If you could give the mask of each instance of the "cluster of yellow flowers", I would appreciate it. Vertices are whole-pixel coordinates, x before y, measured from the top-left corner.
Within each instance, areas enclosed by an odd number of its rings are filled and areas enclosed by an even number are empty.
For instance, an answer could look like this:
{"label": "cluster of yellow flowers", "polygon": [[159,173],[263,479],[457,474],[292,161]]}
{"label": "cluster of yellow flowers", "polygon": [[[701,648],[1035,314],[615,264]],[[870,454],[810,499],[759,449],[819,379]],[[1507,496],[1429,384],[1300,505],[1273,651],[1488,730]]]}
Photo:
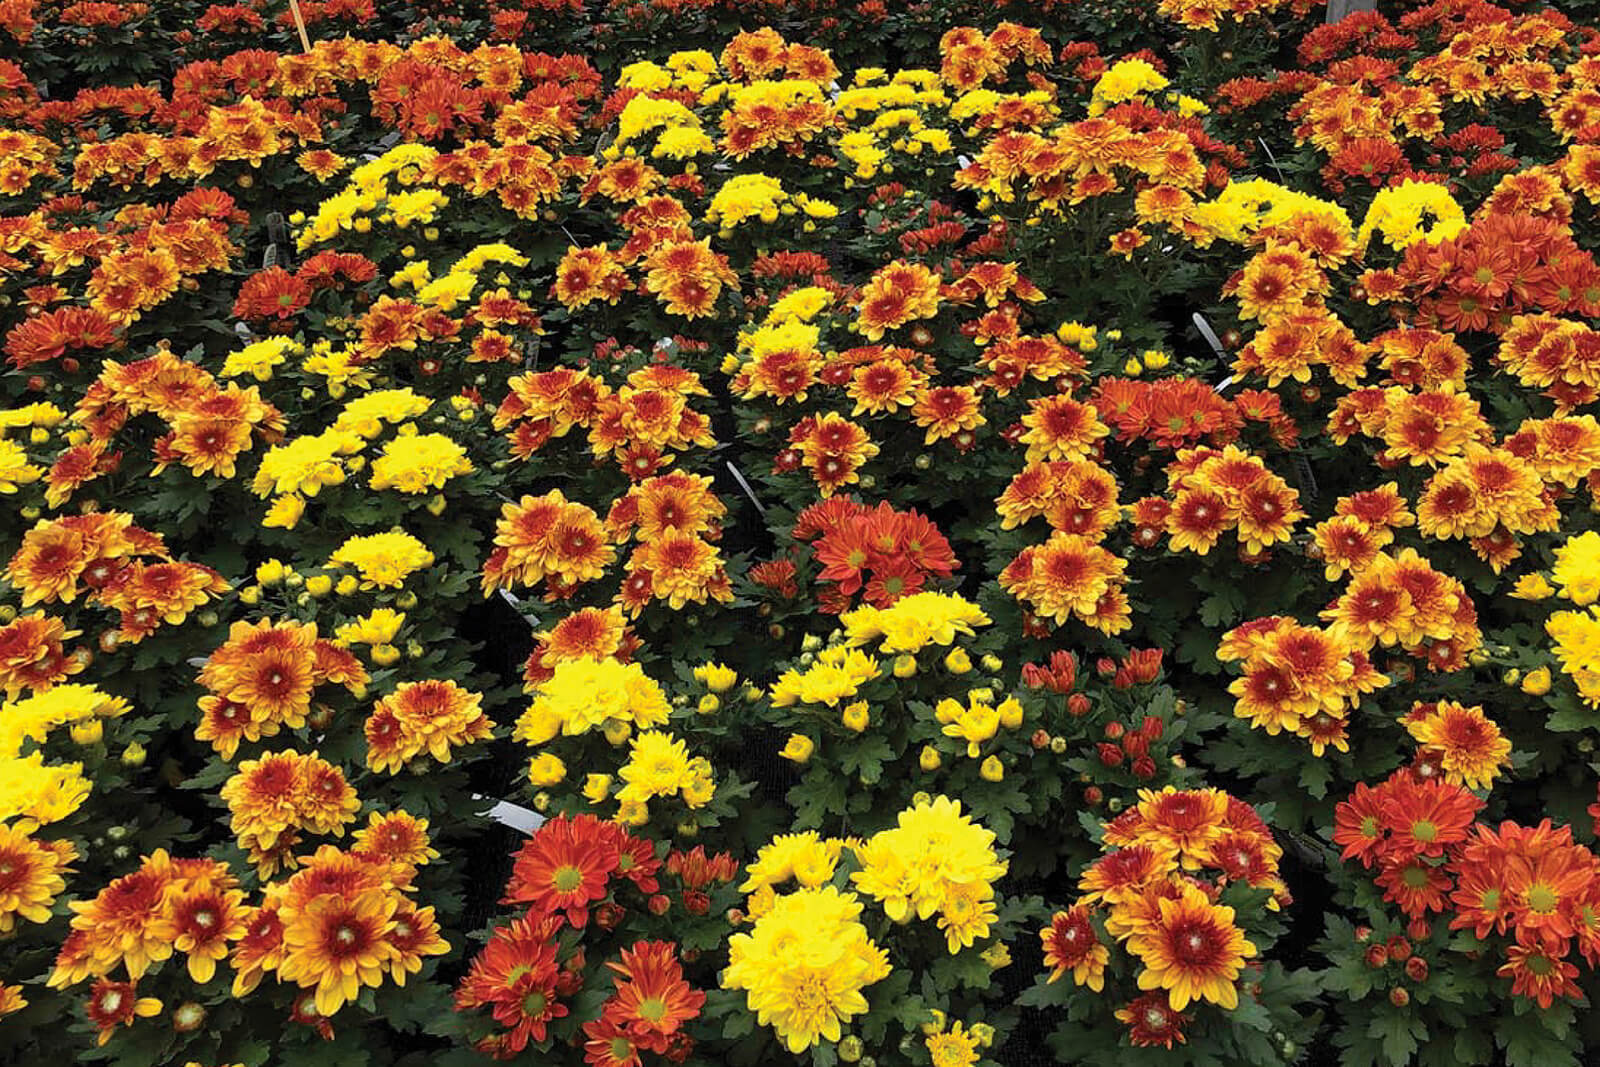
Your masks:
{"label": "cluster of yellow flowers", "polygon": [[1434,183],[1408,180],[1399,185],[1383,189],[1375,197],[1356,236],[1357,244],[1364,248],[1376,232],[1390,248],[1401,250],[1419,241],[1434,243],[1450,239],[1468,227],[1464,211],[1444,186]]}
{"label": "cluster of yellow flowers", "polygon": [[17,819],[16,826],[26,830],[61,820],[76,811],[90,793],[90,782],[82,775],[82,763],[46,764],[42,750],[23,751],[29,742],[42,746],[53,731],[66,725],[74,743],[93,744],[101,741],[105,720],[124,716],[131,708],[126,700],[108,695],[91,685],[66,684],[49,687],[28,697],[0,704],[0,821]]}
{"label": "cluster of yellow flowers", "polygon": [[856,695],[863,684],[882,675],[881,665],[878,660],[854,648],[839,645],[818,651],[804,669],[793,668],[785,672],[770,689],[770,699],[775,707],[787,707],[799,703],[825,705],[830,708],[837,707],[840,702]]}
{"label": "cluster of yellow flowers", "polygon": [[[1560,596],[1582,610],[1564,610],[1551,613],[1545,624],[1546,631],[1554,643],[1554,653],[1563,673],[1572,678],[1584,703],[1591,707],[1600,707],[1600,604],[1600,533],[1589,531],[1572,538],[1556,550],[1553,577]],[[1529,586],[1519,583],[1519,590],[1526,596]],[[1541,580],[1544,590],[1548,591],[1549,583]]]}
{"label": "cluster of yellow flowers", "polygon": [[853,850],[862,869],[851,876],[857,888],[880,902],[888,918],[900,924],[915,916],[922,921],[938,915],[938,926],[945,934],[949,951],[952,955],[988,936],[991,924],[996,920],[993,883],[1007,871],[1007,864],[997,857],[994,847],[995,835],[962,813],[960,802],[941,796],[924,798],[899,814],[896,827],[877,833]]}
{"label": "cluster of yellow flowers", "polygon": [[996,705],[994,692],[986,687],[968,691],[966,704],[952,698],[941,700],[935,708],[935,717],[942,726],[944,735],[965,743],[967,756],[972,759],[983,759],[982,772],[987,779],[998,780],[1003,776],[1003,767],[997,755],[982,756],[982,745],[996,736],[999,729],[1020,730],[1024,722],[1025,708],[1015,696],[1008,696]]}
{"label": "cluster of yellow flowers", "polygon": [[649,819],[647,803],[651,798],[679,796],[689,808],[699,808],[710,802],[714,794],[715,784],[711,764],[705,757],[690,757],[684,742],[669,733],[651,730],[637,734],[631,741],[629,758],[617,773],[623,784],[616,794],[620,805],[618,819],[631,825],[641,825]]}
{"label": "cluster of yellow flowers", "polygon": [[[769,223],[776,222],[782,216],[791,216],[803,213],[808,219],[829,219],[838,215],[838,208],[832,204],[803,193],[783,190],[780,180],[759,173],[736,175],[723,184],[712,198],[705,215],[707,221],[718,224],[725,236],[740,224],[753,220]],[[809,220],[805,227],[808,232],[815,227]]]}
{"label": "cluster of yellow flowers", "polygon": [[615,745],[625,742],[634,728],[647,729],[667,723],[671,708],[661,687],[635,663],[621,663],[613,659],[591,660],[587,658],[564,660],[556,664],[553,676],[538,687],[531,705],[517,720],[513,738],[536,747],[557,736],[577,736],[598,729]]}
{"label": "cluster of yellow flowers", "polygon": [[859,919],[863,907],[858,897],[828,884],[773,898],[748,933],[735,934],[729,941],[729,965],[721,974],[722,987],[747,991],[747,1007],[756,1014],[760,1025],[770,1025],[790,1051],[798,1054],[822,1041],[839,1042],[843,1024],[869,1010],[862,990],[892,973],[886,952],[872,941]]}
{"label": "cluster of yellow flowers", "polygon": [[978,627],[987,625],[992,621],[978,606],[957,595],[934,592],[921,592],[900,599],[888,608],[879,608],[867,605],[845,613],[841,618],[849,645],[860,646],[882,639],[878,650],[886,654],[915,654],[929,645],[950,646],[958,636],[974,636]]}
{"label": "cluster of yellow flowers", "polygon": [[[348,402],[330,427],[318,434],[306,434],[273,448],[265,455],[251,484],[258,497],[274,497],[262,525],[292,529],[304,514],[307,498],[315,497],[326,487],[340,485],[367,466],[364,449],[390,425],[398,427],[397,435],[384,443],[371,465],[369,486],[376,490],[390,489],[414,495],[444,488],[449,480],[475,470],[463,447],[445,434],[420,432],[413,419],[428,412],[433,402],[407,387],[368,392]],[[254,355],[249,366],[259,378],[266,363]],[[262,342],[234,355],[242,356],[267,344]],[[443,497],[438,497],[435,515],[442,509]],[[280,356],[290,349],[274,348]]]}
{"label": "cluster of yellow flowers", "polygon": [[398,145],[352,171],[345,188],[320,203],[314,215],[307,219],[297,238],[297,246],[302,252],[316,244],[332,240],[345,231],[368,232],[375,219],[402,228],[432,222],[440,209],[450,202],[445,194],[421,184],[427,176],[427,167],[438,154],[434,149],[421,144],[406,143]]}
{"label": "cluster of yellow flowers", "polygon": [[358,572],[361,589],[397,589],[412,573],[432,565],[435,557],[419,539],[397,528],[383,533],[350,537],[338,548],[329,560],[328,567],[351,566]]}

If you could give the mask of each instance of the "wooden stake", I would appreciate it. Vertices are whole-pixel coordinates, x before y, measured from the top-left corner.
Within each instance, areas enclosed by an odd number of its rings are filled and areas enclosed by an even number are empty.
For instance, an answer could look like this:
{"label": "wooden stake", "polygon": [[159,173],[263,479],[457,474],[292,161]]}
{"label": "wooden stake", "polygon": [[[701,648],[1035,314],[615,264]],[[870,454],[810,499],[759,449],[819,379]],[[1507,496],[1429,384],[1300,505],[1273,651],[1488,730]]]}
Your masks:
{"label": "wooden stake", "polygon": [[303,17],[297,0],[289,0],[290,11],[295,22],[304,52],[309,54],[312,49]]}

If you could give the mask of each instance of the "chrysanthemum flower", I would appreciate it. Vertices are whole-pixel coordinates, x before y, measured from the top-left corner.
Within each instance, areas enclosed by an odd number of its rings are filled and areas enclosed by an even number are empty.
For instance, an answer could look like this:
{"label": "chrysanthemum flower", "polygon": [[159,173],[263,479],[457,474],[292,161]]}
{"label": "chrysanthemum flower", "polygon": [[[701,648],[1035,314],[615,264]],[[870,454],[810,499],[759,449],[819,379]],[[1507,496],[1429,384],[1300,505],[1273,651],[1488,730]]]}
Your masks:
{"label": "chrysanthemum flower", "polygon": [[574,927],[587,925],[590,904],[605,896],[610,876],[618,869],[621,829],[590,816],[556,818],[544,824],[524,845],[517,855],[513,872],[507,887],[506,902],[529,904],[530,914],[543,915],[561,912]]}
{"label": "chrysanthemum flower", "polygon": [[1193,1001],[1205,1000],[1230,1010],[1237,1006],[1236,981],[1246,959],[1257,952],[1234,923],[1234,909],[1211,903],[1202,891],[1186,883],[1177,899],[1160,899],[1158,916],[1147,928],[1134,932],[1128,942],[1128,950],[1145,964],[1137,982],[1142,990],[1166,989],[1171,1010],[1181,1011]]}
{"label": "chrysanthemum flower", "polygon": [[76,852],[68,842],[38,842],[15,826],[0,823],[0,933],[9,933],[15,929],[18,917],[35,923],[48,922],[55,899],[66,887],[64,875],[73,871],[69,865],[76,857]]}
{"label": "chrysanthemum flower", "polygon": [[869,1009],[861,990],[891,973],[886,954],[871,942],[858,919],[861,905],[852,894],[840,893],[835,887],[825,886],[778,897],[749,933],[735,934],[729,942],[730,962],[721,979],[725,988],[745,990],[747,1003],[762,1025],[771,1025],[788,1050],[799,1053],[823,1040],[839,1041],[844,1023]]}
{"label": "chrysanthemum flower", "polygon": [[1046,966],[1051,970],[1047,982],[1055,982],[1070,970],[1075,984],[1100,992],[1104,987],[1104,974],[1109,957],[1109,949],[1100,941],[1089,916],[1089,909],[1081,904],[1065,912],[1056,912],[1049,926],[1040,932]]}
{"label": "chrysanthemum flower", "polygon": [[1578,968],[1565,960],[1566,949],[1564,944],[1558,949],[1552,947],[1552,943],[1534,936],[1525,940],[1519,935],[1518,941],[1507,949],[1507,962],[1497,970],[1497,976],[1513,978],[1512,995],[1526,997],[1536,1002],[1541,1009],[1549,1009],[1557,997],[1579,1000],[1584,995],[1573,980],[1578,974]]}
{"label": "chrysanthemum flower", "polygon": [[388,938],[399,901],[394,893],[372,888],[349,898],[331,894],[315,897],[301,911],[287,919],[284,928],[284,957],[276,970],[282,979],[315,991],[315,1004],[320,1015],[330,1016],[358,996],[363,986],[377,987],[382,981],[384,970],[399,954]]}
{"label": "chrysanthemum flower", "polygon": [[137,981],[118,982],[102,977],[96,981],[86,1006],[86,1013],[90,1021],[98,1028],[97,1045],[105,1046],[118,1026],[131,1026],[139,1017],[151,1017],[160,1013],[163,1006],[159,999],[137,996]]}
{"label": "chrysanthemum flower", "polygon": [[1408,732],[1421,744],[1438,749],[1446,781],[1473,789],[1488,789],[1510,761],[1511,742],[1503,737],[1497,725],[1488,719],[1480,706],[1466,707],[1451,700],[1421,707],[1429,710],[1422,717],[1408,716],[1403,722]]}
{"label": "chrysanthemum flower", "polygon": [[1116,1011],[1116,1018],[1129,1027],[1129,1041],[1135,1047],[1150,1047],[1158,1045],[1170,1050],[1174,1042],[1182,1044],[1187,1042],[1183,1029],[1191,1017],[1174,1010],[1170,1005],[1168,996],[1160,992],[1142,994],[1125,1007]]}
{"label": "chrysanthemum flower", "polygon": [[605,1016],[616,1021],[640,1046],[660,1052],[666,1050],[672,1037],[681,1031],[687,1022],[697,1017],[705,1001],[705,994],[691,987],[684,979],[675,946],[668,942],[641,941],[621,952],[619,960],[606,965],[616,974],[616,992],[605,1008]]}
{"label": "chrysanthemum flower", "polygon": [[[400,736],[395,744],[383,746],[382,763],[394,773],[398,766],[425,752],[441,763],[449,763],[455,749],[490,736],[493,727],[481,708],[481,695],[467,691],[448,679],[401,683],[394,692],[378,701],[374,708],[374,716],[387,716],[381,720],[387,727],[390,720]],[[369,765],[375,765],[373,754],[369,754]]]}

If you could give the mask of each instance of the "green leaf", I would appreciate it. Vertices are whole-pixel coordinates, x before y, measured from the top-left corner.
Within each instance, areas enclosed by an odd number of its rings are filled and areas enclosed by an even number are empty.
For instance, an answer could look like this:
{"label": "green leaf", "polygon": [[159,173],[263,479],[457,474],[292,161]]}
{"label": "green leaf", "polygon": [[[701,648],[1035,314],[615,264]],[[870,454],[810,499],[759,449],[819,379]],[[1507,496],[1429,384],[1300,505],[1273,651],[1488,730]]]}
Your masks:
{"label": "green leaf", "polygon": [[1203,599],[1200,604],[1200,620],[1207,628],[1220,628],[1231,625],[1241,616],[1246,600],[1245,593],[1239,586],[1228,585],[1220,588]]}
{"label": "green leaf", "polygon": [[1479,1065],[1488,1063],[1493,1053],[1493,1043],[1488,1033],[1468,1026],[1457,1032],[1453,1046],[1453,1055],[1458,1062],[1464,1065]]}
{"label": "green leaf", "polygon": [[1302,767],[1299,779],[1300,784],[1311,797],[1320,800],[1327,795],[1328,787],[1332,774],[1331,768],[1327,762],[1319,759]]}
{"label": "green leaf", "polygon": [[1556,1036],[1540,1019],[1540,1012],[1535,1010],[1522,1015],[1503,1017],[1495,1030],[1495,1039],[1504,1052],[1507,1067],[1577,1067],[1580,1061],[1577,1055],[1578,1036],[1569,1030],[1565,1038]]}
{"label": "green leaf", "polygon": [[1391,1004],[1383,1004],[1374,1013],[1367,1027],[1368,1035],[1380,1041],[1383,1054],[1390,1064],[1399,1065],[1407,1063],[1416,1051],[1421,1041],[1427,1040],[1428,1032],[1426,1025],[1414,1013],[1410,1008],[1398,1008]]}
{"label": "green leaf", "polygon": [[1239,998],[1236,1008],[1229,1013],[1229,1019],[1236,1025],[1242,1025],[1260,1031],[1269,1031],[1273,1029],[1273,1020],[1264,1006],[1252,997],[1247,996]]}
{"label": "green leaf", "polygon": [[845,814],[847,801],[846,780],[842,775],[824,773],[811,773],[802,783],[791,790],[788,798],[795,810],[796,828],[809,829],[822,827],[828,815],[841,815]]}
{"label": "green leaf", "polygon": [[848,774],[857,775],[864,784],[874,784],[880,779],[884,763],[893,759],[894,753],[887,739],[877,735],[865,736],[847,748],[841,759],[842,769]]}

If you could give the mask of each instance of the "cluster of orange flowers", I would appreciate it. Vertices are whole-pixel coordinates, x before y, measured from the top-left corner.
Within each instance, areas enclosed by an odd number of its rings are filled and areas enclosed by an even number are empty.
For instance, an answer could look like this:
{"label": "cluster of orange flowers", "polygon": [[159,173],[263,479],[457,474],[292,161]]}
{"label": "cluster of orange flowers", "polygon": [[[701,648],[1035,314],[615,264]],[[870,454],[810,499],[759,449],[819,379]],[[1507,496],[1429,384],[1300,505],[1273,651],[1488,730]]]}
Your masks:
{"label": "cluster of orange flowers", "polygon": [[326,683],[342,685],[356,696],[364,694],[369,675],[352,653],[319,636],[316,624],[264,619],[255,624],[240,620],[231,625],[227,641],[208,656],[196,680],[210,692],[197,701],[203,715],[195,733],[196,739],[209,742],[224,759],[232,760],[241,742],[275,736],[283,729],[300,729],[311,717],[326,713],[313,710],[314,689]]}
{"label": "cluster of orange flowers", "polygon": [[482,582],[485,596],[499,588],[533,586],[545,581],[549,600],[567,596],[581,584],[600,578],[617,557],[599,517],[588,506],[568,500],[560,490],[554,489],[540,497],[525,495],[516,504],[504,504],[495,530],[494,549],[484,564]]}
{"label": "cluster of orange flowers", "polygon": [[1255,16],[1266,16],[1288,5],[1296,14],[1302,15],[1315,6],[1312,0],[1225,0],[1159,0],[1157,10],[1161,15],[1173,19],[1188,28],[1210,31],[1218,31],[1223,21],[1243,22]]}
{"label": "cluster of orange flowers", "polygon": [[1049,136],[1026,131],[1008,131],[988,139],[972,163],[956,173],[955,186],[991,194],[1007,202],[1020,198],[1044,211],[1056,212],[1091,198],[1123,191],[1125,179],[1173,189],[1172,198],[1185,201],[1206,182],[1207,170],[1190,139],[1180,131],[1162,128],[1140,132],[1104,116],[1061,125]]}
{"label": "cluster of orange flowers", "polygon": [[119,432],[136,417],[152,413],[170,428],[153,443],[156,475],[175,462],[197,476],[234,477],[239,457],[256,443],[275,444],[284,439],[286,419],[278,409],[262,399],[257,386],[221,385],[203,367],[177,356],[163,345],[152,356],[124,365],[105,359],[100,377],[87,388],[74,413],[74,419],[88,431],[88,440],[69,447],[51,469],[49,500],[58,507],[80,487],[112,467],[110,450]]}
{"label": "cluster of orange flowers", "polygon": [[362,804],[340,768],[315,755],[288,750],[263,754],[259,759],[242,761],[234,775],[223,785],[219,795],[230,806],[232,832],[264,880],[280,869],[294,869],[298,862],[294,854],[306,834],[343,836],[345,826],[354,820]]}
{"label": "cluster of orange flowers", "polygon": [[515,376],[509,383],[510,390],[494,415],[494,428],[508,431],[513,456],[526,460],[575,428],[587,430],[590,449],[596,457],[611,456],[631,480],[645,479],[673,461],[670,451],[714,447],[708,416],[689,408],[690,397],[710,395],[697,374],[678,367],[656,364],[631,372],[622,388],[614,390],[590,371],[564,368]]}
{"label": "cluster of orange flowers", "polygon": [[1000,574],[1000,585],[1024,604],[1033,618],[1061,624],[1073,617],[1110,635],[1131,627],[1131,612],[1124,590],[1126,562],[1102,546],[1106,534],[1121,518],[1116,477],[1093,461],[1081,459],[1061,459],[1045,462],[1029,462],[995,502],[1005,530],[1043,516],[1054,531],[1044,544],[1024,548]]}
{"label": "cluster of orange flowers", "polygon": [[[160,1001],[137,997],[137,984],[152,965],[183,953],[190,978],[199,985],[211,981],[220,962],[228,961],[234,971],[233,995],[245,996],[270,972],[303,988],[291,1016],[332,1036],[328,1019],[365,987],[378,986],[387,974],[398,984],[421,969],[423,958],[447,952],[431,907],[417,907],[405,894],[418,868],[439,856],[429,843],[426,822],[404,813],[374,814],[349,851],[323,845],[292,878],[263,886],[260,905],[250,905],[226,864],[207,858],[173,858],[163,849],[145,857],[137,870],[114,880],[90,900],[73,902],[72,930],[59,952],[48,985],[63,989],[95,977],[87,1009],[104,1045],[115,1028],[161,1010]],[[126,980],[112,979],[118,968],[126,970]]]}
{"label": "cluster of orange flowers", "polygon": [[823,497],[830,497],[842,487],[861,482],[860,467],[879,454],[880,448],[862,426],[834,412],[802,418],[790,431],[789,447],[778,452],[774,459],[773,470],[780,473],[795,470],[803,466],[809,471]]}
{"label": "cluster of orange flowers", "polygon": [[1235,714],[1273,736],[1286,730],[1309,741],[1314,754],[1321,756],[1328,746],[1347,752],[1350,711],[1359,706],[1361,695],[1389,684],[1389,678],[1376,670],[1362,649],[1336,629],[1318,629],[1278,615],[1253,620],[1226,633],[1216,654],[1223,662],[1240,661],[1245,674],[1231,683],[1228,690],[1237,698]]}
{"label": "cluster of orange flowers", "polygon": [[79,857],[76,850],[69,841],[36,839],[16,826],[0,823],[0,868],[7,872],[4,891],[0,895],[0,934],[11,934],[17,929],[18,918],[35,923],[48,922],[52,915],[51,909],[57,896],[66,889],[65,875],[73,873],[72,863]]}
{"label": "cluster of orange flowers", "polygon": [[493,726],[481,708],[482,695],[466,690],[448,679],[400,683],[392,693],[377,701],[364,727],[368,746],[367,765],[375,770],[396,774],[414,759],[426,753],[442,764],[450,761],[453,747],[461,747],[492,735]]}
{"label": "cluster of orange flowers", "polygon": [[0,627],[0,687],[9,701],[26,689],[39,693],[46,692],[55,684],[82,671],[86,664],[83,654],[66,652],[65,642],[81,633],[76,630],[67,630],[64,621],[37,610]]}
{"label": "cluster of orange flowers", "polygon": [[[69,348],[98,348],[112,341],[112,328],[131,324],[181,290],[199,288],[199,275],[228,268],[239,251],[229,235],[235,209],[232,199],[218,190],[197,190],[164,207],[132,205],[119,210],[114,224],[104,229],[75,225],[71,204],[65,204],[59,216],[42,209],[5,219],[3,265],[12,270],[33,269],[55,279],[78,267],[93,264],[83,290],[87,308],[62,308],[38,322],[22,322],[7,335],[6,350],[13,363],[20,366],[52,358]],[[42,309],[64,301],[69,294],[54,282],[31,289],[32,302]]]}
{"label": "cluster of orange flowers", "polygon": [[492,551],[482,570],[484,591],[545,583],[546,600],[566,599],[582,584],[600,578],[617,559],[617,546],[639,533],[639,542],[626,562],[624,580],[615,600],[627,615],[636,617],[646,604],[658,599],[677,609],[688,603],[732,600],[732,591],[721,555],[711,539],[721,535],[714,520],[724,512],[703,476],[665,475],[642,482],[615,503],[606,524],[588,506],[568,501],[559,490],[503,506]]}
{"label": "cluster of orange flowers", "polygon": [[1254,455],[1228,444],[1221,449],[1203,447],[1181,450],[1167,468],[1168,491],[1173,498],[1147,497],[1133,504],[1133,522],[1142,527],[1165,527],[1171,550],[1207,554],[1227,531],[1235,532],[1241,558],[1260,559],[1272,546],[1289,541],[1295,524],[1305,517],[1297,492]]}
{"label": "cluster of orange flowers", "polygon": [[1140,964],[1136,987],[1147,992],[1116,1012],[1135,1046],[1184,1044],[1189,1006],[1205,1001],[1231,1011],[1239,1002],[1237,983],[1256,950],[1240,925],[1235,909],[1219,902],[1219,896],[1231,883],[1272,891],[1267,906],[1276,909],[1290,898],[1277,869],[1282,852],[1265,823],[1250,805],[1216,789],[1181,791],[1168,787],[1159,792],[1141,789],[1139,803],[1105,825],[1104,854],[1087,868],[1078,883],[1082,895],[1072,908],[1057,912],[1040,935],[1052,983],[1070,972],[1075,984],[1100,992],[1105,989],[1110,950],[1104,938],[1109,936]]}
{"label": "cluster of orange flowers", "polygon": [[1542,314],[1516,316],[1500,338],[1495,360],[1527,387],[1540,389],[1555,397],[1564,409],[1590,403],[1600,395],[1600,337],[1585,322]]}
{"label": "cluster of orange flowers", "polygon": [[988,34],[971,27],[959,27],[946,32],[940,40],[941,77],[947,84],[964,91],[978,88],[988,81],[1001,82],[1013,62],[1020,61],[1029,67],[1050,63],[1054,53],[1038,30],[1008,22],[1002,22]]}
{"label": "cluster of orange flowers", "polygon": [[604,608],[583,608],[566,615],[550,629],[536,634],[535,646],[525,665],[523,676],[525,692],[532,694],[545,682],[554,676],[556,666],[562,662],[583,659],[597,662],[606,659],[615,659],[621,663],[630,662],[633,654],[642,644],[619,607]]}
{"label": "cluster of orange flowers", "polygon": [[690,603],[727,602],[733,599],[729,577],[715,542],[722,536],[719,520],[727,510],[713,491],[709,476],[671,473],[641,481],[614,502],[605,520],[609,534],[618,546],[636,537],[637,543],[626,562],[623,586],[616,601],[627,615],[634,618],[651,600],[662,601],[675,611]]}
{"label": "cluster of orange flowers", "polygon": [[1126,561],[1096,542],[1078,534],[1056,531],[1041,545],[1024,548],[999,576],[1000,586],[1025,605],[1036,627],[1042,619],[1060,624],[1073,617],[1104,633],[1114,634],[1132,627],[1131,610],[1125,591]]}
{"label": "cluster of orange flowers", "polygon": [[897,329],[915,320],[931,318],[938,314],[941,297],[941,279],[939,274],[920,264],[897,260],[877,270],[861,289],[854,328],[869,340],[878,342],[887,330]]}
{"label": "cluster of orange flowers", "polygon": [[[52,520],[42,519],[23,536],[21,546],[6,567],[6,577],[22,592],[22,605],[72,603],[83,594],[87,603],[120,612],[120,627],[102,636],[101,646],[113,648],[120,643],[138,643],[164,624],[180,625],[190,614],[230,588],[220,574],[205,565],[172,560],[161,537],[133,524],[132,516],[121,512],[94,512]],[[58,681],[73,670],[56,655],[48,653],[52,638],[40,634],[48,655],[31,654],[25,663],[55,665],[47,680]],[[65,637],[64,632],[54,634],[55,641]]]}

